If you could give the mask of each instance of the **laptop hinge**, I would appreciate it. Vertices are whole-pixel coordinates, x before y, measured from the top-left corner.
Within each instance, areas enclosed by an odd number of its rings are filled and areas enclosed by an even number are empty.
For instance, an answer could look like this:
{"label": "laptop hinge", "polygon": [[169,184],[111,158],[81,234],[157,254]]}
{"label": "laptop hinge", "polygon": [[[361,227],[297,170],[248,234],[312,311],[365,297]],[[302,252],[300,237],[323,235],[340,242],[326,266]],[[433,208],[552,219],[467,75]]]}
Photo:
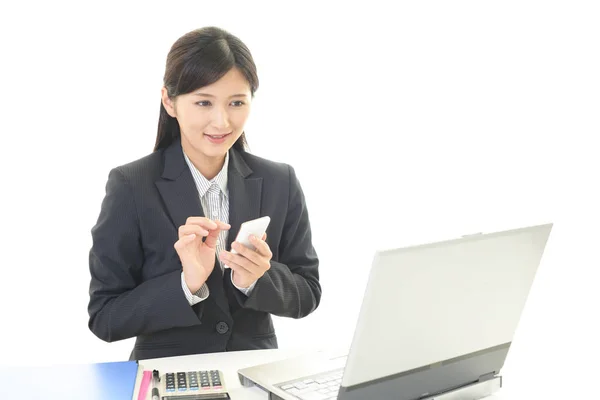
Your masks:
{"label": "laptop hinge", "polygon": [[496,372],[494,371],[480,376],[478,380],[478,382],[481,382],[486,381],[492,379],[496,376]]}

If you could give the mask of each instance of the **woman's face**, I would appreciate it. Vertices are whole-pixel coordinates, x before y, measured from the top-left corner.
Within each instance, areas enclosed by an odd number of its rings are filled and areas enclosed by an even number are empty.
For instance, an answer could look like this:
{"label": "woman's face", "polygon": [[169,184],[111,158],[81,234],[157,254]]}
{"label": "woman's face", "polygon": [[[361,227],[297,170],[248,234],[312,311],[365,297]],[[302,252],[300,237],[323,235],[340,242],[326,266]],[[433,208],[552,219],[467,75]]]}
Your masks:
{"label": "woman's face", "polygon": [[212,84],[186,94],[178,96],[174,99],[169,99],[165,87],[162,92],[163,104],[169,115],[176,118],[180,126],[182,146],[186,154],[214,158],[222,158],[241,135],[250,112],[251,92],[249,83],[238,69],[233,68],[219,80]]}

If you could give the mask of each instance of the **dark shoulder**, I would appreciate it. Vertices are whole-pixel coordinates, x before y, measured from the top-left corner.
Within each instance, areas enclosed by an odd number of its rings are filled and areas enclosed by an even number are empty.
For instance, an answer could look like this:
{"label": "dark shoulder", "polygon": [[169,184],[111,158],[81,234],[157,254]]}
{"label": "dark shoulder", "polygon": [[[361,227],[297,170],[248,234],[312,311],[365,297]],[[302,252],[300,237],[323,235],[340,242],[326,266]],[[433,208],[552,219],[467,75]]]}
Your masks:
{"label": "dark shoulder", "polygon": [[253,174],[263,177],[265,179],[277,181],[288,181],[290,177],[290,174],[293,169],[288,163],[278,162],[245,152],[240,153],[244,160],[253,172]]}
{"label": "dark shoulder", "polygon": [[163,167],[163,150],[154,152],[140,158],[118,166],[113,169],[117,171],[129,182],[137,182],[149,180],[153,182],[161,175]]}

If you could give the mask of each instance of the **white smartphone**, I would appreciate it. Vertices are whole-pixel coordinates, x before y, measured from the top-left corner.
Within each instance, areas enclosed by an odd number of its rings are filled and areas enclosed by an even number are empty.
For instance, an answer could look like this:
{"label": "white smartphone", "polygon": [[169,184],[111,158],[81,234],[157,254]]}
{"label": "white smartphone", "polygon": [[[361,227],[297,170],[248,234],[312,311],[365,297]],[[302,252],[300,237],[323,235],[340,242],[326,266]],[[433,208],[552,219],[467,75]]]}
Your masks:
{"label": "white smartphone", "polygon": [[[250,236],[253,235],[261,239],[265,232],[270,222],[270,216],[265,216],[253,220],[247,221],[241,224],[240,229],[236,237],[235,241],[253,250],[256,250],[255,245],[254,247],[250,241]],[[237,253],[235,249],[231,249],[231,253]]]}

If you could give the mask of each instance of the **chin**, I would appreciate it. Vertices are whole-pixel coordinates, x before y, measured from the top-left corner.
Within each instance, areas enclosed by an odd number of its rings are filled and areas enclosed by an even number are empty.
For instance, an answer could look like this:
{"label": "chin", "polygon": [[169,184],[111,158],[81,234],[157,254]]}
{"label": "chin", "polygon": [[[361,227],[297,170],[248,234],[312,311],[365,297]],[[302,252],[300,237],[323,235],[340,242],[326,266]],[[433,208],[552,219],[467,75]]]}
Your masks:
{"label": "chin", "polygon": [[216,146],[197,146],[198,151],[208,157],[220,157],[225,155],[233,145],[233,143],[229,144],[230,143],[223,143],[222,145]]}

